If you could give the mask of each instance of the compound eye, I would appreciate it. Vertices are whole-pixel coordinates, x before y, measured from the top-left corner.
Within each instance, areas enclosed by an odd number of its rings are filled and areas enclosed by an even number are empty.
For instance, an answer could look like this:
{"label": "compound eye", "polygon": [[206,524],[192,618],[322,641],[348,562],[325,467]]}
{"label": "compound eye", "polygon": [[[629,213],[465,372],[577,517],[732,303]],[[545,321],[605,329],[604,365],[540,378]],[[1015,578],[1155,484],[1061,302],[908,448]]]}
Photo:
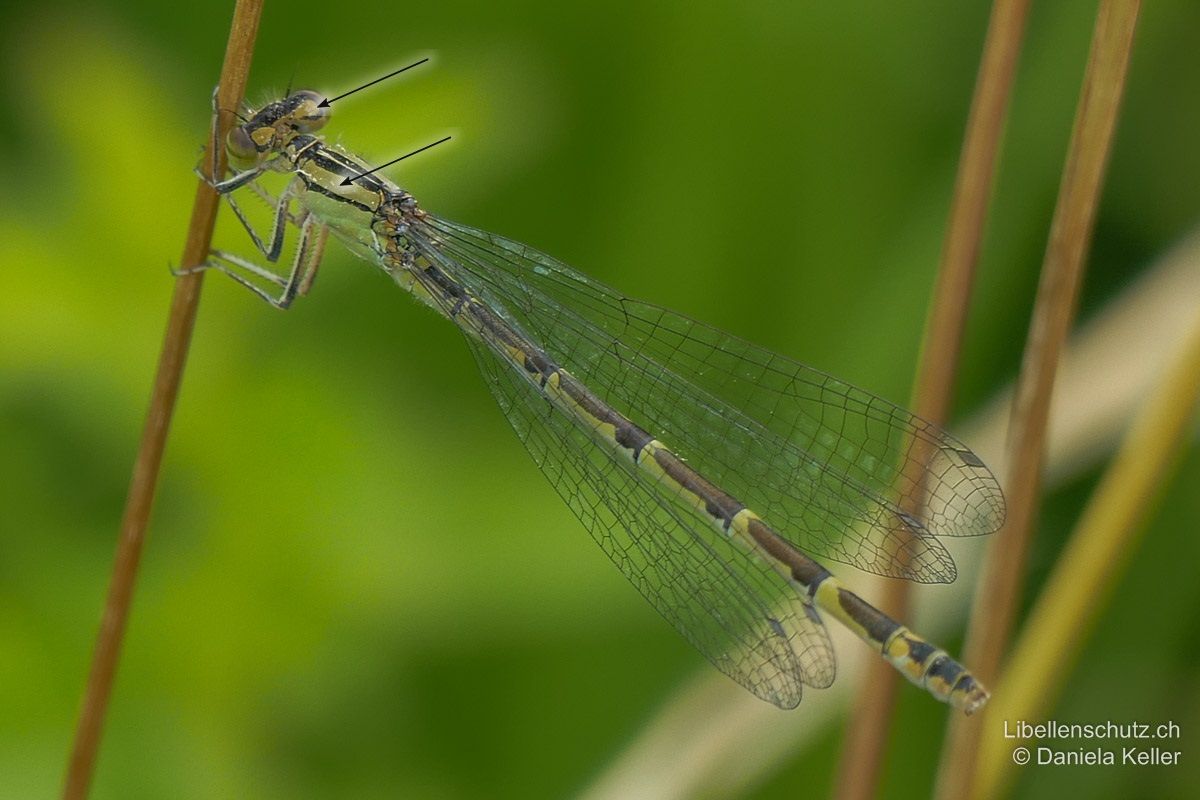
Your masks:
{"label": "compound eye", "polygon": [[317,92],[309,90],[301,90],[292,94],[289,99],[294,109],[290,115],[292,127],[300,133],[311,133],[321,128],[328,121],[330,110],[328,106],[323,107],[319,104],[324,100],[324,96]]}
{"label": "compound eye", "polygon": [[231,162],[242,165],[249,164],[255,164],[259,159],[259,152],[255,143],[243,126],[239,126],[230,130],[226,141],[227,151]]}

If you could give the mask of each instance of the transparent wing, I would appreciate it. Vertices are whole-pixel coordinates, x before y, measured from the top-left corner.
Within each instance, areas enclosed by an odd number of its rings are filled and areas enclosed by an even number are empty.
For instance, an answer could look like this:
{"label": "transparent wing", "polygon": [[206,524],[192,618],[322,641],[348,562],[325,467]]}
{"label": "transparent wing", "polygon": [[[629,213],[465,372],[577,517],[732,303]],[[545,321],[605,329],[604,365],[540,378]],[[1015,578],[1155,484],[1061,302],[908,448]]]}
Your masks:
{"label": "transparent wing", "polygon": [[816,614],[772,568],[739,550],[693,511],[648,486],[633,464],[597,442],[579,420],[558,410],[537,388],[478,339],[466,336],[481,373],[512,427],[548,480],[604,551],[645,598],[714,665],[757,696],[786,709],[799,704],[803,683],[824,688],[832,682],[836,668],[828,634]]}
{"label": "transparent wing", "polygon": [[414,233],[414,242],[442,260],[448,273],[536,341],[551,358],[581,379],[592,391],[685,457],[699,472],[768,520],[778,531],[805,552],[877,573],[922,582],[950,582],[956,577],[954,562],[936,536],[968,536],[991,533],[1004,521],[1004,500],[996,479],[976,455],[941,429],[874,395],[739,338],[657,306],[633,300],[520,243],[429,215]]}

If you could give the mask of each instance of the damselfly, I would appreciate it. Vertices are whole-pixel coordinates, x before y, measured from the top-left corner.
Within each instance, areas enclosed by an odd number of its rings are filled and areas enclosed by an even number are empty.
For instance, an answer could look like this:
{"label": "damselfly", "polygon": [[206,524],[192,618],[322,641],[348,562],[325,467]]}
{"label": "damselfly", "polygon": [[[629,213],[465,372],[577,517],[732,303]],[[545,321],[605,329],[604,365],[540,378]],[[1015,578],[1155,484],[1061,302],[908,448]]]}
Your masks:
{"label": "damselfly", "polygon": [[[663,308],[629,298],[522,244],[439,218],[353,156],[313,135],[329,118],[316,93],[300,90],[245,117],[224,142],[233,176],[215,183],[270,264],[278,262],[289,225],[300,229],[295,256],[286,274],[219,250],[202,266],[222,271],[281,309],[309,290],[329,232],[459,328],[501,410],[545,476],[615,564],[655,608],[714,665],[759,697],[787,709],[799,704],[803,685],[827,688],[835,677],[835,659],[821,613],[836,618],[915,683],[969,714],[985,703],[989,694],[959,663],[855,595],[814,559],[825,558],[885,576],[926,583],[952,582],[956,566],[938,537],[986,534],[998,529],[1005,513],[1002,493],[993,475],[974,453],[938,428],[873,395],[804,365]],[[233,199],[240,186],[256,192],[275,208],[272,230],[262,238]],[[292,176],[277,198],[257,182],[269,170]],[[278,287],[268,293],[248,275]]]}

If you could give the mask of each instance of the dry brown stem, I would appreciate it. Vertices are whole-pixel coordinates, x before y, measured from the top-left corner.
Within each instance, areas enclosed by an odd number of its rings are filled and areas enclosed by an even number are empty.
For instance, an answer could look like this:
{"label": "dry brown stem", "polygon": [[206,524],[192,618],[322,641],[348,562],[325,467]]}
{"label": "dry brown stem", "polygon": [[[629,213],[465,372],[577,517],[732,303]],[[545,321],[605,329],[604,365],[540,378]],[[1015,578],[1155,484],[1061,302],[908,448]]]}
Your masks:
{"label": "dry brown stem", "polygon": [[[202,281],[201,272],[180,277],[176,281],[151,399],[124,509],[110,583],[64,785],[63,796],[66,800],[81,800],[88,795],[131,602],[166,441],[196,317]],[[236,109],[244,94],[263,0],[237,0],[220,79],[217,108]],[[220,196],[203,179],[198,186],[181,263],[185,267],[202,263],[208,256]],[[232,115],[227,112],[219,114],[219,142],[231,125]],[[224,173],[224,151],[217,152],[218,175]],[[206,170],[212,162],[208,152],[201,162]]]}

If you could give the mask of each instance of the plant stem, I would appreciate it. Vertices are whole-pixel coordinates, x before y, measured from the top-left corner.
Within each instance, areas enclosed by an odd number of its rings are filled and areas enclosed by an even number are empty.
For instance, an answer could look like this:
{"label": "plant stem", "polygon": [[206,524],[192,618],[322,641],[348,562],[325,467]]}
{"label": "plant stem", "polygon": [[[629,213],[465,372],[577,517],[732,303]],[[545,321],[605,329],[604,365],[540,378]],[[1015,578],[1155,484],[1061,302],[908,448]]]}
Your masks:
{"label": "plant stem", "polygon": [[[1138,542],[1147,516],[1151,514],[1186,441],[1200,393],[1200,317],[1196,317],[1191,333],[1173,355],[1172,361],[1131,424],[1116,455],[1092,495],[1068,543],[1041,591],[1017,642],[997,692],[995,719],[1038,719],[1060,689]],[[1012,773],[1011,741],[989,736],[982,741],[975,797],[997,796]]]}
{"label": "plant stem", "polygon": [[[1091,46],[1016,391],[1009,430],[1008,522],[990,543],[983,578],[976,593],[964,660],[985,684],[995,684],[1013,624],[1037,508],[1047,419],[1059,357],[1072,323],[1130,59],[1140,0],[1101,0]],[[972,718],[954,717],[939,768],[936,796],[941,800],[957,800],[968,797],[975,780],[979,740],[989,716],[987,711]]]}
{"label": "plant stem", "polygon": [[[914,393],[913,411],[919,416],[941,426],[947,420],[987,213],[997,159],[1027,17],[1029,0],[996,0],[993,5],[964,139],[941,262],[929,312]],[[877,796],[899,677],[891,665],[879,659],[868,667],[860,699],[853,712],[840,760],[835,795],[840,800],[866,800]],[[883,610],[901,621],[908,616],[910,595],[908,582],[888,581],[880,604]],[[918,453],[908,464],[918,468],[926,464],[931,453]],[[920,475],[904,476],[915,485],[920,484]],[[905,509],[919,518],[921,508]]]}
{"label": "plant stem", "polygon": [[[83,800],[89,791],[130,607],[169,427],[179,389],[197,311],[203,274],[195,273],[177,278],[149,408],[125,504],[109,587],[62,794],[66,800]],[[217,142],[222,141],[233,120],[228,110],[236,108],[244,94],[263,0],[237,0],[220,79],[217,106],[220,110]],[[205,181],[199,181],[181,264],[184,268],[202,263],[208,255],[220,197]],[[225,162],[223,148],[218,148],[218,172],[223,172]],[[206,149],[202,167],[209,170],[212,156]]]}

